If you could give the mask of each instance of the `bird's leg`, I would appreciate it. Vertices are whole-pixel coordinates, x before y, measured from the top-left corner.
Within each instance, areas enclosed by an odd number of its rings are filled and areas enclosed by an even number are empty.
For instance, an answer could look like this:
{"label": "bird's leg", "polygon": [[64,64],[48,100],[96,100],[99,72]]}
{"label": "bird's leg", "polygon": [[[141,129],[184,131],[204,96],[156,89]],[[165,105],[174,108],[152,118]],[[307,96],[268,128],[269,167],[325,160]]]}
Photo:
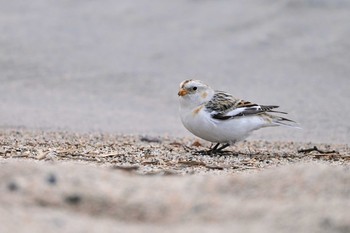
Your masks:
{"label": "bird's leg", "polygon": [[222,152],[222,150],[231,145],[228,143],[225,144],[215,150],[215,152]]}
{"label": "bird's leg", "polygon": [[220,143],[217,143],[215,146],[208,151],[207,152],[208,155],[212,155],[217,153],[221,153],[223,149],[224,149],[230,145],[231,144],[227,143],[225,144],[220,147],[219,148]]}
{"label": "bird's leg", "polygon": [[214,154],[217,150],[218,146],[219,148],[220,143],[217,143],[213,148],[211,144],[212,149],[211,147],[209,150],[205,150],[197,151],[199,154],[204,155],[210,155]]}
{"label": "bird's leg", "polygon": [[220,144],[221,143],[216,143],[214,147],[212,147],[213,144],[211,145],[212,149],[211,147],[209,150],[201,150],[195,152],[202,155],[212,155],[214,151],[215,154],[215,152],[219,146]]}
{"label": "bird's leg", "polygon": [[216,151],[218,147],[220,144],[221,143],[217,143],[214,147],[209,150],[210,151]]}

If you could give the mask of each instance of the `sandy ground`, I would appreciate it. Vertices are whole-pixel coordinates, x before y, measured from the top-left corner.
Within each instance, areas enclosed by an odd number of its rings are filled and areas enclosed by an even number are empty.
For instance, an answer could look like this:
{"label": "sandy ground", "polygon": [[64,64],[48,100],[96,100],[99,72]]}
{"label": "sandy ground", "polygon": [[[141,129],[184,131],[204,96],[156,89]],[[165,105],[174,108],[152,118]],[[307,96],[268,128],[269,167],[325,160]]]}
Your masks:
{"label": "sandy ground", "polygon": [[[349,200],[350,196],[350,148],[346,145],[337,145],[271,142],[261,141],[243,142],[229,148],[227,152],[221,155],[211,156],[198,154],[199,150],[205,149],[211,145],[185,138],[113,135],[109,134],[79,134],[59,132],[19,131],[5,130],[0,133],[0,181],[0,222],[1,232],[165,232],[229,232],[233,229],[240,232],[349,232],[350,228]],[[315,146],[317,150],[307,151]]]}
{"label": "sandy ground", "polygon": [[[251,0],[231,1],[179,0],[175,1],[151,0],[49,1],[45,0],[11,1],[0,0],[0,232],[233,232],[350,232],[349,200],[350,196],[349,152],[350,136],[350,78],[350,26],[350,0]],[[216,89],[227,91],[246,100],[263,104],[281,105],[281,110],[289,113],[288,117],[300,123],[304,130],[294,130],[281,127],[261,130],[245,141],[229,148],[229,152],[217,157],[203,156],[197,152],[211,146],[186,132],[179,119],[177,98],[178,84],[187,78],[201,79]]]}

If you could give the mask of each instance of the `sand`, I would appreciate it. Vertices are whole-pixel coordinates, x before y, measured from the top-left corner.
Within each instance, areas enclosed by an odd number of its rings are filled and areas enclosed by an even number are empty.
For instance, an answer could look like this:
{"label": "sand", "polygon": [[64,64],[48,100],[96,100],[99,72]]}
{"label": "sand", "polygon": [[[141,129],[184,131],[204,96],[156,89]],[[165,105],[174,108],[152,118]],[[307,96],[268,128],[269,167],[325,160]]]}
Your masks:
{"label": "sand", "polygon": [[[273,142],[259,141],[243,142],[229,148],[224,154],[212,156],[198,154],[199,150],[207,149],[210,145],[187,138],[105,134],[82,134],[62,132],[4,130],[0,135],[0,152],[1,208],[0,212],[1,232],[102,232],[165,232],[227,232],[233,229],[242,232],[348,232],[350,228],[349,200],[350,196],[350,149],[347,145]],[[318,150],[311,150],[316,146]]]}
{"label": "sand", "polygon": [[[273,0],[229,1],[179,0],[175,1],[153,0],[129,1],[125,0],[75,1],[20,0],[0,1],[0,232],[234,232],[350,232],[349,198],[350,92],[350,52],[350,2],[346,0]],[[211,145],[196,138],[184,129],[178,115],[178,84],[188,78],[201,79],[215,89],[227,91],[240,98],[260,104],[281,106],[280,110],[288,112],[288,117],[300,123],[302,131],[280,127],[264,129],[253,134],[248,140],[231,147],[221,156],[204,156],[197,152]]]}

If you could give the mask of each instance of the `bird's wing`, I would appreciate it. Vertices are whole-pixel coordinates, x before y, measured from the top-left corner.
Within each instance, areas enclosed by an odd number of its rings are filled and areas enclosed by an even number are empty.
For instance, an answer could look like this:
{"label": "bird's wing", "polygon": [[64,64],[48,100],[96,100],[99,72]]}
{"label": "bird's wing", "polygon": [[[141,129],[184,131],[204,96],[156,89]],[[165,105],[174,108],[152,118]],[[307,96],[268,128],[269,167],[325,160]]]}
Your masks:
{"label": "bird's wing", "polygon": [[260,114],[266,112],[272,112],[285,114],[287,113],[273,110],[279,107],[274,105],[261,105],[255,104],[251,102],[238,99],[227,93],[223,92],[216,92],[211,100],[206,104],[206,108],[208,112],[210,112],[212,118],[220,120],[226,120],[238,117]]}

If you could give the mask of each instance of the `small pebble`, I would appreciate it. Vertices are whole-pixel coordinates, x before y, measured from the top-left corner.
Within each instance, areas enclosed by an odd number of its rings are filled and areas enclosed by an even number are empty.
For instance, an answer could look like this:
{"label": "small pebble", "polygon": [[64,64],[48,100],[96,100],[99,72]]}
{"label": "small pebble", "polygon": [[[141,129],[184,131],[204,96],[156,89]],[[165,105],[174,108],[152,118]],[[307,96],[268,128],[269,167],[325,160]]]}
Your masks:
{"label": "small pebble", "polygon": [[65,201],[67,204],[74,205],[78,205],[81,201],[82,200],[81,196],[76,194],[71,194],[73,195],[69,195],[65,197]]}
{"label": "small pebble", "polygon": [[13,192],[18,190],[19,189],[18,185],[14,182],[9,182],[11,183],[8,183],[7,187],[9,190],[9,191]]}
{"label": "small pebble", "polygon": [[140,139],[142,142],[148,142],[152,143],[150,142],[156,143],[160,143],[162,142],[161,139],[160,139],[156,137],[145,136],[141,136]]}
{"label": "small pebble", "polygon": [[48,184],[53,185],[55,185],[57,182],[57,176],[56,178],[55,174],[51,173],[52,174],[49,174],[46,180],[48,183]]}

